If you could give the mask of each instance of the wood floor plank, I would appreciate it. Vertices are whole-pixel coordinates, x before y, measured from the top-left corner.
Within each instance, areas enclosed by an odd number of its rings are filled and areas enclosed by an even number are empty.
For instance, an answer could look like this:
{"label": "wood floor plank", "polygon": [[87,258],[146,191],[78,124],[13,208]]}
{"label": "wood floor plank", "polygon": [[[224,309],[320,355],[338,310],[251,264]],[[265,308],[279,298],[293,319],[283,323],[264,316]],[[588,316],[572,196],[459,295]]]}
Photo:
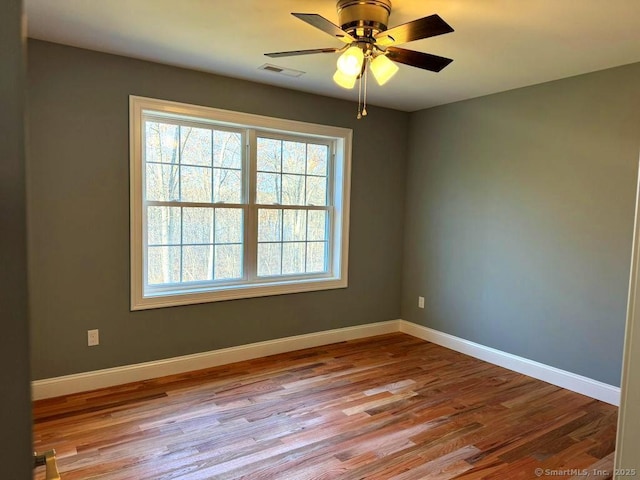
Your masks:
{"label": "wood floor plank", "polygon": [[[56,449],[63,480],[281,479],[316,480],[534,479],[536,468],[569,471],[588,468],[611,471],[618,409],[614,407],[403,334],[389,334],[276,355],[199,371],[34,402],[34,450]],[[44,479],[44,472],[38,471],[35,479]]]}

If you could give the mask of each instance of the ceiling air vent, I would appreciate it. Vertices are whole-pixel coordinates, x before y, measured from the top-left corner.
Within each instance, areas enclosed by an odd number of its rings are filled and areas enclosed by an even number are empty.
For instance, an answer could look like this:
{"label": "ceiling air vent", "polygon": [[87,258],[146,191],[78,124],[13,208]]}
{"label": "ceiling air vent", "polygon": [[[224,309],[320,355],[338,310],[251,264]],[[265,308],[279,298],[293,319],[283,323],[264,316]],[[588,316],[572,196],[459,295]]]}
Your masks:
{"label": "ceiling air vent", "polygon": [[305,73],[305,72],[293,69],[278,66],[270,64],[263,64],[262,66],[258,67],[258,69],[267,71],[291,77],[299,77]]}

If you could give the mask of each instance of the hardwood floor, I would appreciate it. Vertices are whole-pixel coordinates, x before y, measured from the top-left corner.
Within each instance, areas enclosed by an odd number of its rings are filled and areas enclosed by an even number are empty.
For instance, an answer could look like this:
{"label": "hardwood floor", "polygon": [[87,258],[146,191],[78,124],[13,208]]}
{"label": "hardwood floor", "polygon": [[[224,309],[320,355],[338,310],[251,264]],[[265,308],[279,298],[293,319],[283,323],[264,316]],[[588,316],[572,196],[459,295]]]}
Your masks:
{"label": "hardwood floor", "polygon": [[113,480],[170,479],[345,479],[466,479],[529,479],[547,476],[555,478],[611,478],[617,411],[615,407],[403,334],[389,334],[263,358],[174,376],[36,402],[34,406],[34,448],[39,451],[56,448],[62,480],[109,479]]}

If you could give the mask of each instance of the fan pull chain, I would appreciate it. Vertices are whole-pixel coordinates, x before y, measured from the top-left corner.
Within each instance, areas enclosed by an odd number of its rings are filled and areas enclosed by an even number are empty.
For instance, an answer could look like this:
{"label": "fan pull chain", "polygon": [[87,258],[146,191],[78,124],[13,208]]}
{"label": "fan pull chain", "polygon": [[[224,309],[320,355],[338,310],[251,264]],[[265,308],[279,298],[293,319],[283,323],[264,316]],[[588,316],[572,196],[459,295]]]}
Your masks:
{"label": "fan pull chain", "polygon": [[368,56],[365,60],[364,81],[364,87],[363,106],[361,114],[363,117],[367,115],[366,105],[367,103],[367,94],[368,72],[368,68],[369,58]]}
{"label": "fan pull chain", "polygon": [[[363,68],[362,72],[359,77],[358,96],[358,108],[357,119],[361,119],[363,117],[367,115],[366,105],[367,101],[367,92],[368,70],[369,63],[370,59],[369,57],[365,57]],[[364,96],[363,93],[363,82],[364,84]]]}
{"label": "fan pull chain", "polygon": [[358,105],[357,118],[358,120],[362,118],[361,109],[362,89],[362,76],[361,74],[359,78],[358,93]]}

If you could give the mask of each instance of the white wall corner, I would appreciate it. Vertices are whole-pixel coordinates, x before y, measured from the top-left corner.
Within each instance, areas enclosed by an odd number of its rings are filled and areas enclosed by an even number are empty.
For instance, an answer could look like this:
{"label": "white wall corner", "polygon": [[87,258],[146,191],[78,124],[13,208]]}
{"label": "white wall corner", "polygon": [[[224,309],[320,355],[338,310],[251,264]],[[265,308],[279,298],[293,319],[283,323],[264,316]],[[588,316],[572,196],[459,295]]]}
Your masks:
{"label": "white wall corner", "polygon": [[505,368],[590,397],[617,406],[620,402],[620,388],[531,360],[482,345],[414,323],[399,319],[399,330],[402,332]]}

